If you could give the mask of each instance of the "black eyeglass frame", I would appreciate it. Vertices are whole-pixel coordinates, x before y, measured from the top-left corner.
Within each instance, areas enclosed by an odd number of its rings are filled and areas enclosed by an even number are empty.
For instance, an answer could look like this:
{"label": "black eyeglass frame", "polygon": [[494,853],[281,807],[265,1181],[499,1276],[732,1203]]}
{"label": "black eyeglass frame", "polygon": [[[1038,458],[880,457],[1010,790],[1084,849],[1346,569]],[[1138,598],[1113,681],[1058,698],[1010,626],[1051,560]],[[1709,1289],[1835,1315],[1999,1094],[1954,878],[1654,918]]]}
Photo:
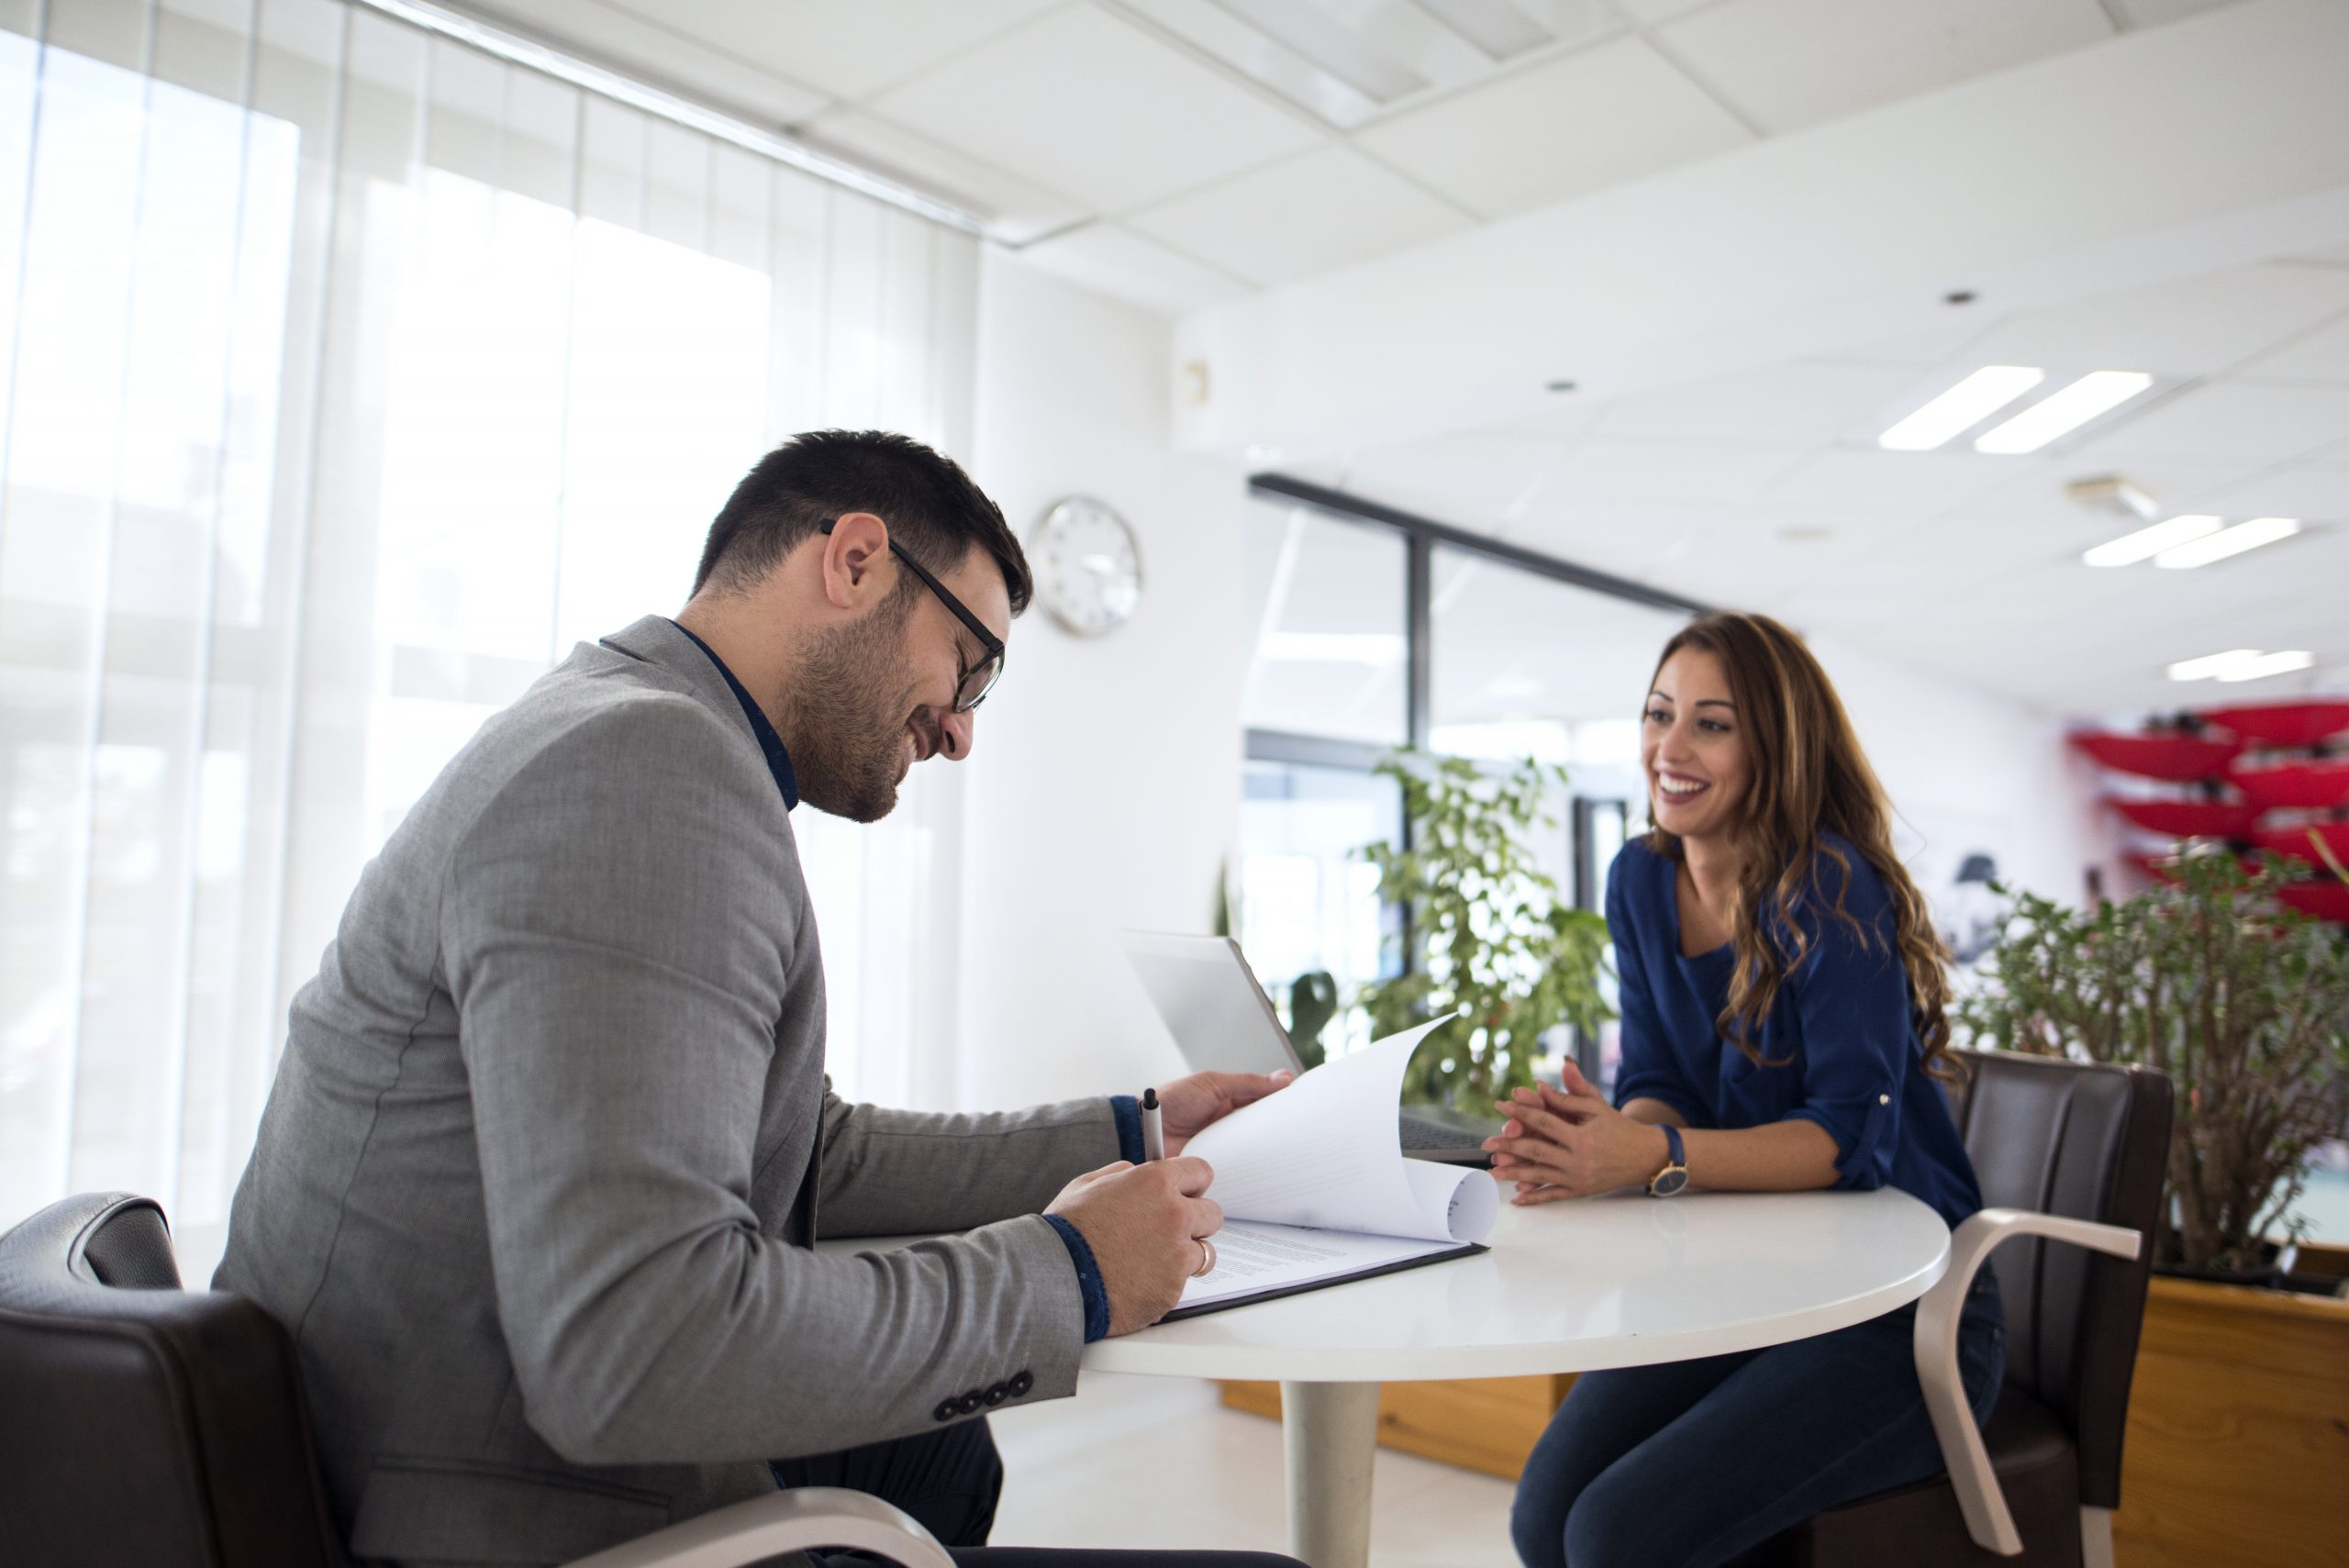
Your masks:
{"label": "black eyeglass frame", "polygon": [[[960,669],[957,678],[955,713],[967,713],[975,709],[999,683],[1008,662],[1007,644],[994,633],[933,574],[892,538],[887,541],[892,551],[979,640],[985,653],[978,664]],[[994,670],[975,694],[964,700],[963,688],[974,676],[986,671],[991,663]],[[832,533],[835,522],[829,519],[821,525],[819,532],[827,536]]]}

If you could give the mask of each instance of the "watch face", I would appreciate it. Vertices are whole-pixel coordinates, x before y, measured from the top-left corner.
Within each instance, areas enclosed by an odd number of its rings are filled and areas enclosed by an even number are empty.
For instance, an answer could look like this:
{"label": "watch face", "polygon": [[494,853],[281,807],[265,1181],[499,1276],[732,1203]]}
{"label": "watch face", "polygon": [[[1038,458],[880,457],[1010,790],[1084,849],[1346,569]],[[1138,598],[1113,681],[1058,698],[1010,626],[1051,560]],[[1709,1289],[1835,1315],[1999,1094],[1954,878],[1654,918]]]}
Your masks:
{"label": "watch face", "polygon": [[1668,1196],[1676,1194],[1687,1184],[1688,1175],[1685,1169],[1675,1167],[1666,1169],[1656,1176],[1651,1185],[1650,1191],[1656,1196]]}
{"label": "watch face", "polygon": [[1141,590],[1139,553],[1131,529],[1119,514],[1100,501],[1075,495],[1061,502],[1047,513],[1036,531],[1030,550],[1039,599],[1064,628],[1082,636],[1100,636],[1125,623],[1137,606]]}

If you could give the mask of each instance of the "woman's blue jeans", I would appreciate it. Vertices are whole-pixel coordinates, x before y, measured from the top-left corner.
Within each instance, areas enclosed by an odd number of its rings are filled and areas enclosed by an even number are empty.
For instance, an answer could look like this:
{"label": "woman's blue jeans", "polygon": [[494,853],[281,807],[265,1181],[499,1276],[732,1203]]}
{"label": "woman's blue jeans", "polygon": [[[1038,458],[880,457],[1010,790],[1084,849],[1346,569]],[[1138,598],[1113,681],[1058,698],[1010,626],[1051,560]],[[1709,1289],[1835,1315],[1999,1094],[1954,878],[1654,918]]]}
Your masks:
{"label": "woman's blue jeans", "polygon": [[[1511,1513],[1512,1540],[1526,1568],[1711,1568],[1827,1507],[1934,1474],[1943,1466],[1914,1368],[1912,1306],[1834,1333],[1751,1352],[1583,1374],[1540,1440],[1520,1480]],[[1960,1373],[1977,1423],[1986,1420],[2003,1377],[2006,1333],[1993,1273],[1978,1275],[1960,1319]]]}

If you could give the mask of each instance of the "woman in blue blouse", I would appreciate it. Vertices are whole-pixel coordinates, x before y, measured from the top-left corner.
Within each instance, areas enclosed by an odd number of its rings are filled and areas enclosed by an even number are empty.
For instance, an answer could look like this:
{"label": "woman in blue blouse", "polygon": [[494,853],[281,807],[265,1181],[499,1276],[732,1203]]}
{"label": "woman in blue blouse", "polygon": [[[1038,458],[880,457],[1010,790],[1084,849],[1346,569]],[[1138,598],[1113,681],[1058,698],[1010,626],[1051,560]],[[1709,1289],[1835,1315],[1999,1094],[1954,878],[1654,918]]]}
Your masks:
{"label": "woman in blue blouse", "polygon": [[[1495,1173],[1528,1205],[1642,1185],[1662,1198],[1687,1185],[1735,1192],[1898,1186],[1934,1207],[1953,1228],[1981,1207],[1977,1184],[1939,1082],[1949,1073],[1944,958],[1920,893],[1890,850],[1887,804],[1824,672],[1797,637],[1766,617],[1724,614],[1698,619],[1667,642],[1643,710],[1642,754],[1655,831],[1624,848],[1610,872],[1607,911],[1620,980],[1621,1068],[1611,1106],[1568,1066],[1562,1089],[1518,1090],[1495,1150]],[[1673,1568],[1720,1563],[1825,1507],[1937,1473],[1942,1463],[1911,1359],[1912,1307],[1848,1329],[1759,1351],[1582,1375],[1533,1451],[1516,1492],[1511,1534],[1527,1568]],[[1992,1272],[1984,1270],[1961,1320],[1960,1369],[1979,1422],[2003,1377],[2004,1326]]]}

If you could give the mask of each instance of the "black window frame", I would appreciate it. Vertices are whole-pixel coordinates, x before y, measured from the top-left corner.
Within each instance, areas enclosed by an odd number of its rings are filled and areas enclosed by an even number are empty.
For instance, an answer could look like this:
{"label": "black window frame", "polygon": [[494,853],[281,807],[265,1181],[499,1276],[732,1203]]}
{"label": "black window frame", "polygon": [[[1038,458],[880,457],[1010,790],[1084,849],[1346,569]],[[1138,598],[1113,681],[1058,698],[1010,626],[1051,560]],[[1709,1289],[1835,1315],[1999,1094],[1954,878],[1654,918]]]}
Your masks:
{"label": "black window frame", "polygon": [[[1651,607],[1698,617],[1714,612],[1715,606],[1655,586],[1614,575],[1313,482],[1268,470],[1247,476],[1249,496],[1308,508],[1342,521],[1383,527],[1401,534],[1406,545],[1406,743],[1414,750],[1429,751],[1432,727],[1432,575],[1434,550],[1441,545],[1560,583]],[[1244,730],[1244,760],[1369,773],[1394,748],[1376,743],[1252,728]],[[1596,909],[1598,875],[1589,841],[1591,810],[1613,804],[1629,810],[1628,803],[1575,795],[1569,801],[1567,862],[1575,873],[1570,896],[1577,907]],[[1598,1041],[1576,1029],[1573,1048],[1577,1065],[1594,1083],[1598,1080]],[[1409,910],[1395,911],[1404,964],[1412,962]],[[1408,848],[1411,826],[1406,817],[1399,828]]]}

